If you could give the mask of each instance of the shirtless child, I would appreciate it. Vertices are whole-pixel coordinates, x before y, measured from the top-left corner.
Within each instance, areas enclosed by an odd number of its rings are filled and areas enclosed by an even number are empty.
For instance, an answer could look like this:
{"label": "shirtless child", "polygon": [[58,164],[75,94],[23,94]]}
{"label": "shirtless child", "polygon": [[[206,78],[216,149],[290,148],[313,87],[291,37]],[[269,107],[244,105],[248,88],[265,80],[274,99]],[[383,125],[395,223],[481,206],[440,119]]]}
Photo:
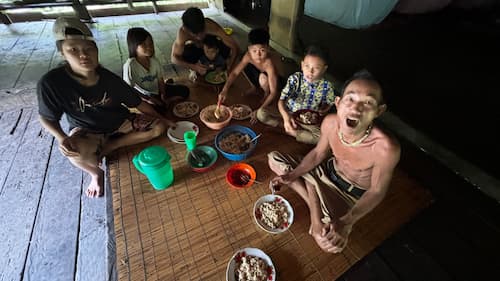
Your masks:
{"label": "shirtless child", "polygon": [[[138,93],[128,85],[118,76],[99,65],[98,56],[98,48],[88,27],[77,18],[71,18],[59,17],[54,24],[54,32],[57,48],[64,58],[66,62],[62,65],[51,70],[40,79],[37,86],[37,93],[40,123],[57,140],[61,153],[67,157],[73,165],[88,173],[91,177],[91,181],[86,191],[86,195],[90,197],[97,197],[103,194],[104,178],[104,171],[99,167],[102,157],[118,148],[147,141],[159,136],[165,131],[168,126],[176,126],[173,122],[161,116],[147,103],[142,101]],[[143,123],[138,125],[136,115],[130,113],[125,106],[137,109],[149,118],[143,118]],[[61,127],[60,122],[63,112],[66,116],[70,127],[70,132],[66,133]]]}
{"label": "shirtless child", "polygon": [[321,134],[318,144],[299,163],[290,156],[285,156],[275,151],[268,154],[270,167],[278,176],[272,180],[272,185],[287,184],[306,201],[310,211],[311,225],[310,233],[322,250],[332,253],[338,253],[344,249],[353,226],[356,222],[376,207],[385,196],[395,167],[399,161],[400,153],[399,143],[392,137],[373,125],[373,121],[387,109],[379,83],[366,71],[360,71],[347,81],[340,97],[335,97],[336,114],[327,115],[321,125]]}
{"label": "shirtless child", "polygon": [[259,108],[252,113],[250,122],[254,123],[258,120],[263,123],[275,127],[281,123],[279,114],[276,104],[272,104],[276,99],[278,91],[278,76],[275,65],[270,57],[269,42],[270,37],[268,31],[259,28],[251,30],[248,36],[249,45],[247,51],[237,66],[231,71],[223,88],[219,95],[219,99],[222,103],[226,99],[229,89],[241,72],[244,71],[247,77],[253,85],[253,87],[260,87],[264,92],[264,98]]}
{"label": "shirtless child", "polygon": [[190,69],[190,80],[195,81],[198,75],[205,75],[209,67],[198,62],[204,53],[202,41],[207,33],[215,36],[220,39],[220,44],[219,49],[220,53],[226,60],[226,65],[231,71],[236,58],[239,54],[239,49],[238,45],[234,39],[226,34],[221,26],[211,19],[204,17],[203,13],[199,8],[191,7],[186,10],[182,16],[182,25],[178,31],[177,36],[172,47],[171,60],[173,63]]}

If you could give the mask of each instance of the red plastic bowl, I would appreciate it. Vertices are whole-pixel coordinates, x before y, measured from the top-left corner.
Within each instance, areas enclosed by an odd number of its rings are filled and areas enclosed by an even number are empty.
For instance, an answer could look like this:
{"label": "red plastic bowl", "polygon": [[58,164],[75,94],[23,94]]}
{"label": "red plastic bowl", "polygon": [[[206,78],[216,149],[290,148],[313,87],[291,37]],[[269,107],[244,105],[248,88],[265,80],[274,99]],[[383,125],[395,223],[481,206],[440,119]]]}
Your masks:
{"label": "red plastic bowl", "polygon": [[[247,188],[251,186],[254,182],[256,178],[256,173],[254,169],[251,165],[244,163],[236,163],[229,168],[226,174],[226,180],[229,185],[234,188],[238,189]],[[241,176],[246,177],[250,179],[248,181],[244,181]]]}

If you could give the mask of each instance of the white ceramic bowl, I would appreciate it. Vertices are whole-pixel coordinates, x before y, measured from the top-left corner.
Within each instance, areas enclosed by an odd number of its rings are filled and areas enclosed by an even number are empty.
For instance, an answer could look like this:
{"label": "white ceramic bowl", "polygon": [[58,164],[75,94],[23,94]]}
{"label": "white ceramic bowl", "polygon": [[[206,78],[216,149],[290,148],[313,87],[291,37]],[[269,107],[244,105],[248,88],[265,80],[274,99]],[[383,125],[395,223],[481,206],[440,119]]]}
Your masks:
{"label": "white ceramic bowl", "polygon": [[[226,274],[226,281],[237,281],[235,274],[238,265],[237,260],[242,254],[246,255],[255,256],[263,259],[265,263],[269,266],[268,273],[268,277],[267,281],[276,281],[276,271],[274,266],[270,257],[261,250],[257,248],[244,248],[235,252],[235,253],[231,258],[228,263]],[[268,278],[270,274],[271,279]]]}
{"label": "white ceramic bowl", "polygon": [[[277,195],[267,194],[269,195],[265,195],[258,199],[254,205],[253,213],[254,219],[256,223],[260,228],[269,233],[274,234],[278,234],[283,232],[289,229],[293,222],[294,218],[294,212],[292,207],[286,199],[281,196]],[[284,203],[285,206],[288,213],[288,220],[286,224],[281,227],[273,229],[261,222],[259,208],[263,203],[268,202],[278,201],[278,200]]]}

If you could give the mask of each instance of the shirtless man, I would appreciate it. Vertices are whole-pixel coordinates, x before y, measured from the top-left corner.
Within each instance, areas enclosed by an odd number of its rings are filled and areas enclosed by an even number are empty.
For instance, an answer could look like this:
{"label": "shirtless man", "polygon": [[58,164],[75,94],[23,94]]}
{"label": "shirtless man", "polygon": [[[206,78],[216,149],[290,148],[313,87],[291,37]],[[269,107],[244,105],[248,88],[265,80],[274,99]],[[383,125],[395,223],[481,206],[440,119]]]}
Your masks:
{"label": "shirtless man", "polygon": [[[65,59],[64,64],[51,70],[40,79],[37,86],[37,92],[40,124],[58,141],[60,151],[68,158],[73,165],[88,173],[91,177],[91,181],[85,193],[89,197],[97,197],[103,194],[104,178],[104,171],[99,167],[102,157],[118,148],[147,141],[159,136],[170,126],[176,126],[173,122],[161,116],[147,103],[141,100],[139,94],[128,85],[118,76],[99,65],[98,56],[98,49],[91,32],[86,25],[77,18],[69,18],[61,17],[56,20],[53,27],[57,48]],[[66,133],[61,127],[60,122],[63,112],[66,116],[70,127],[70,132]],[[142,113],[137,115],[131,114],[125,106],[136,109]]]}
{"label": "shirtless man", "polygon": [[211,34],[216,36],[221,40],[219,48],[222,56],[226,59],[227,70],[231,70],[235,61],[236,57],[239,53],[239,48],[235,40],[226,34],[221,26],[211,19],[205,18],[201,10],[195,7],[190,7],[182,14],[182,20],[183,24],[178,31],[176,39],[172,45],[171,60],[173,63],[191,69],[190,78],[192,81],[196,80],[196,74],[206,75],[208,67],[199,62],[200,57],[204,54],[202,42],[206,34]]}
{"label": "shirtless man", "polygon": [[[268,155],[270,168],[278,175],[271,182],[272,186],[287,185],[297,192],[306,202],[310,210],[311,224],[310,233],[322,250],[332,253],[338,253],[344,249],[353,226],[356,222],[376,207],[385,196],[395,167],[399,161],[400,147],[398,142],[373,124],[373,120],[387,110],[379,83],[366,71],[360,71],[347,81],[340,97],[334,98],[338,113],[327,115],[321,125],[321,134],[318,144],[299,163],[289,156],[284,156],[277,152],[272,152]],[[330,150],[335,156],[331,158]]]}
{"label": "shirtless man", "polygon": [[264,96],[258,109],[252,112],[250,123],[254,124],[258,120],[263,123],[274,127],[278,126],[281,122],[276,102],[278,93],[279,83],[279,79],[274,61],[271,56],[269,45],[270,36],[267,30],[261,28],[251,29],[248,35],[248,50],[235,68],[231,71],[225,84],[219,95],[219,102],[225,101],[230,88],[238,76],[243,72],[249,80],[253,89],[261,88],[264,93]]}

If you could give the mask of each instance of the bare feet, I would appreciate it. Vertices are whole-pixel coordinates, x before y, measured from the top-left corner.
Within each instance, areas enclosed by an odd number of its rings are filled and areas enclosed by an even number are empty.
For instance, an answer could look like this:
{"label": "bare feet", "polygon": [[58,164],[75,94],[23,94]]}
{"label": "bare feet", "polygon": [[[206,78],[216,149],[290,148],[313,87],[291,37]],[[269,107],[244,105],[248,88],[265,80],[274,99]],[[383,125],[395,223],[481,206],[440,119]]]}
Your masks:
{"label": "bare feet", "polygon": [[86,193],[87,196],[91,198],[95,198],[99,197],[103,195],[104,187],[104,173],[102,170],[96,177],[92,176],[91,182],[87,188]]}

